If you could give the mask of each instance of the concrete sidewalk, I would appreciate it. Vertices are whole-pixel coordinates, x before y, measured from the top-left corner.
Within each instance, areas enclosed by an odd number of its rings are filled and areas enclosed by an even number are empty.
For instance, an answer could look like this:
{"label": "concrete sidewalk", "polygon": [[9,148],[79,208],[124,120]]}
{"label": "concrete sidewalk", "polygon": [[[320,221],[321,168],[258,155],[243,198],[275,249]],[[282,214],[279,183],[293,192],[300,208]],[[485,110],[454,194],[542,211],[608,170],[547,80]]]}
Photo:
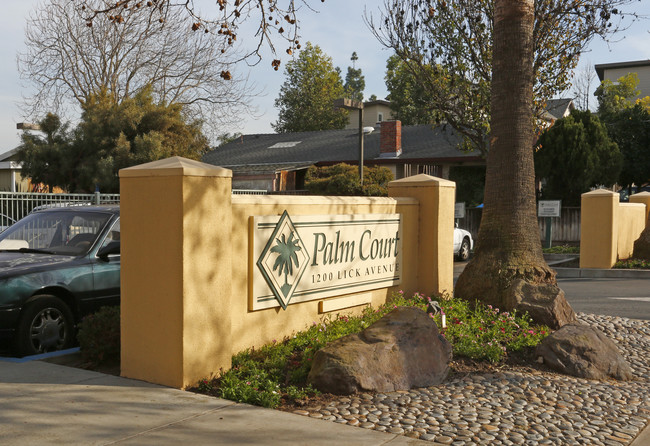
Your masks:
{"label": "concrete sidewalk", "polygon": [[[261,408],[124,378],[42,361],[12,362],[0,360],[0,445],[98,445],[121,444],[146,445],[188,444],[199,445],[299,445],[330,446],[334,445],[424,445],[439,446],[439,443],[421,441],[404,436],[333,423],[270,409]],[[650,446],[650,424],[631,442],[628,446]]]}
{"label": "concrete sidewalk", "polygon": [[402,436],[333,423],[270,409],[266,409],[86,370],[39,361],[16,363],[0,361],[0,445],[39,445],[62,444],[105,445],[114,444],[153,445],[180,444],[207,445],[359,445],[423,445],[431,443]]}

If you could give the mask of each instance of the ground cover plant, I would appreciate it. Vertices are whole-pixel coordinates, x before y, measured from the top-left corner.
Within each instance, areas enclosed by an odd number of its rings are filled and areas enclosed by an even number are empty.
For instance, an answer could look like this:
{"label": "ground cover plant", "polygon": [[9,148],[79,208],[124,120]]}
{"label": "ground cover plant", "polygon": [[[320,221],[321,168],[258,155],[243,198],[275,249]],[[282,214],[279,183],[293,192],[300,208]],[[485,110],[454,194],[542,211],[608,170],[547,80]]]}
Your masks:
{"label": "ground cover plant", "polygon": [[628,259],[624,260],[620,260],[615,263],[614,268],[625,269],[650,269],[650,261],[642,259]]}
{"label": "ground cover plant", "polygon": [[544,248],[542,253],[551,254],[579,254],[580,250],[579,246],[561,245],[557,245],[559,246],[554,246],[550,248]]}
{"label": "ground cover plant", "polygon": [[274,408],[317,394],[316,390],[306,384],[307,378],[315,352],[331,341],[346,335],[359,332],[379,319],[398,306],[414,306],[425,310],[430,299],[437,300],[443,311],[433,317],[440,328],[443,314],[446,319],[446,329],[441,330],[453,347],[454,356],[496,364],[504,361],[507,356],[536,345],[549,333],[548,327],[533,325],[527,314],[507,313],[493,307],[446,297],[430,297],[417,293],[409,297],[400,291],[393,296],[388,303],[376,308],[366,307],[360,316],[339,315],[327,316],[319,321],[315,321],[306,329],[280,341],[276,340],[258,349],[248,349],[233,356],[231,370],[222,371],[215,377],[203,379],[190,390],[240,402]]}

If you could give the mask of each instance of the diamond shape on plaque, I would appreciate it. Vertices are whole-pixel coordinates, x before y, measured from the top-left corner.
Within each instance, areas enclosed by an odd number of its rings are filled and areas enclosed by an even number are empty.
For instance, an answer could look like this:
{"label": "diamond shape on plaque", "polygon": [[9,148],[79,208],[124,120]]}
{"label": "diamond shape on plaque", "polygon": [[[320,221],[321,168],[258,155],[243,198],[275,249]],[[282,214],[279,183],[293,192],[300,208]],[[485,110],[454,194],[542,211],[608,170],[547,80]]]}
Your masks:
{"label": "diamond shape on plaque", "polygon": [[295,290],[298,285],[307,266],[310,258],[302,240],[287,211],[285,209],[258,260],[257,265],[271,290],[283,309],[287,307]]}

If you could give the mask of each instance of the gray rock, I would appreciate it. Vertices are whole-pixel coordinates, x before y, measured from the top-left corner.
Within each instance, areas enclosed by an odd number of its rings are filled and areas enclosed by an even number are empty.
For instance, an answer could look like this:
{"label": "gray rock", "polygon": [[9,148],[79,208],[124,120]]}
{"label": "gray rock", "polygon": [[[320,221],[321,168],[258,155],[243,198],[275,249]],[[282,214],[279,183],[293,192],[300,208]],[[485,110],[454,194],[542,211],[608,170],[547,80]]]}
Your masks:
{"label": "gray rock", "polygon": [[311,370],[307,381],[320,391],[337,394],[349,394],[366,391],[385,392],[437,385],[443,381],[448,374],[452,348],[448,341],[440,334],[437,326],[425,311],[410,307],[399,307],[360,333],[347,336],[332,342],[315,354]]}
{"label": "gray rock", "polygon": [[631,380],[633,376],[630,367],[619,352],[615,344],[598,330],[578,322],[574,322],[566,325],[550,335],[539,344],[536,351],[538,356],[544,357],[544,363],[558,372],[589,379],[599,379],[614,378],[620,380]]}
{"label": "gray rock", "polygon": [[515,309],[519,312],[527,312],[536,323],[548,325],[551,329],[557,329],[568,323],[573,322],[577,320],[576,314],[565,298],[564,292],[557,285],[543,284],[534,284],[517,278],[512,284],[505,299],[506,306],[508,311]]}

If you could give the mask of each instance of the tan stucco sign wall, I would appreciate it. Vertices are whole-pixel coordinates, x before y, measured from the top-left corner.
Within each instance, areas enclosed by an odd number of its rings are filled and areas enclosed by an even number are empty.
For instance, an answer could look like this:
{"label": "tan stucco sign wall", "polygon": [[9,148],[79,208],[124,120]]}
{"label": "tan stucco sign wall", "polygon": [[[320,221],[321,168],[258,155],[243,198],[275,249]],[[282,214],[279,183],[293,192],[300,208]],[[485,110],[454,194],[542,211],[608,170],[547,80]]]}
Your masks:
{"label": "tan stucco sign wall", "polygon": [[389,197],[259,196],[232,195],[232,171],[177,157],[120,170],[122,247],[121,296],[121,372],[123,376],[175,387],[186,387],[230,367],[232,354],[290,336],[328,315],[361,313],[366,307],[386,303],[397,290],[435,294],[453,291],[453,258],[452,247],[455,183],[423,174],[389,183]]}
{"label": "tan stucco sign wall", "polygon": [[317,215],[292,217],[286,212],[281,216],[258,216],[253,218],[253,257],[249,260],[255,264],[251,265],[253,285],[250,289],[250,309],[257,310],[281,306],[285,308],[290,304],[398,285],[400,280],[402,257],[401,216],[396,214]]}

